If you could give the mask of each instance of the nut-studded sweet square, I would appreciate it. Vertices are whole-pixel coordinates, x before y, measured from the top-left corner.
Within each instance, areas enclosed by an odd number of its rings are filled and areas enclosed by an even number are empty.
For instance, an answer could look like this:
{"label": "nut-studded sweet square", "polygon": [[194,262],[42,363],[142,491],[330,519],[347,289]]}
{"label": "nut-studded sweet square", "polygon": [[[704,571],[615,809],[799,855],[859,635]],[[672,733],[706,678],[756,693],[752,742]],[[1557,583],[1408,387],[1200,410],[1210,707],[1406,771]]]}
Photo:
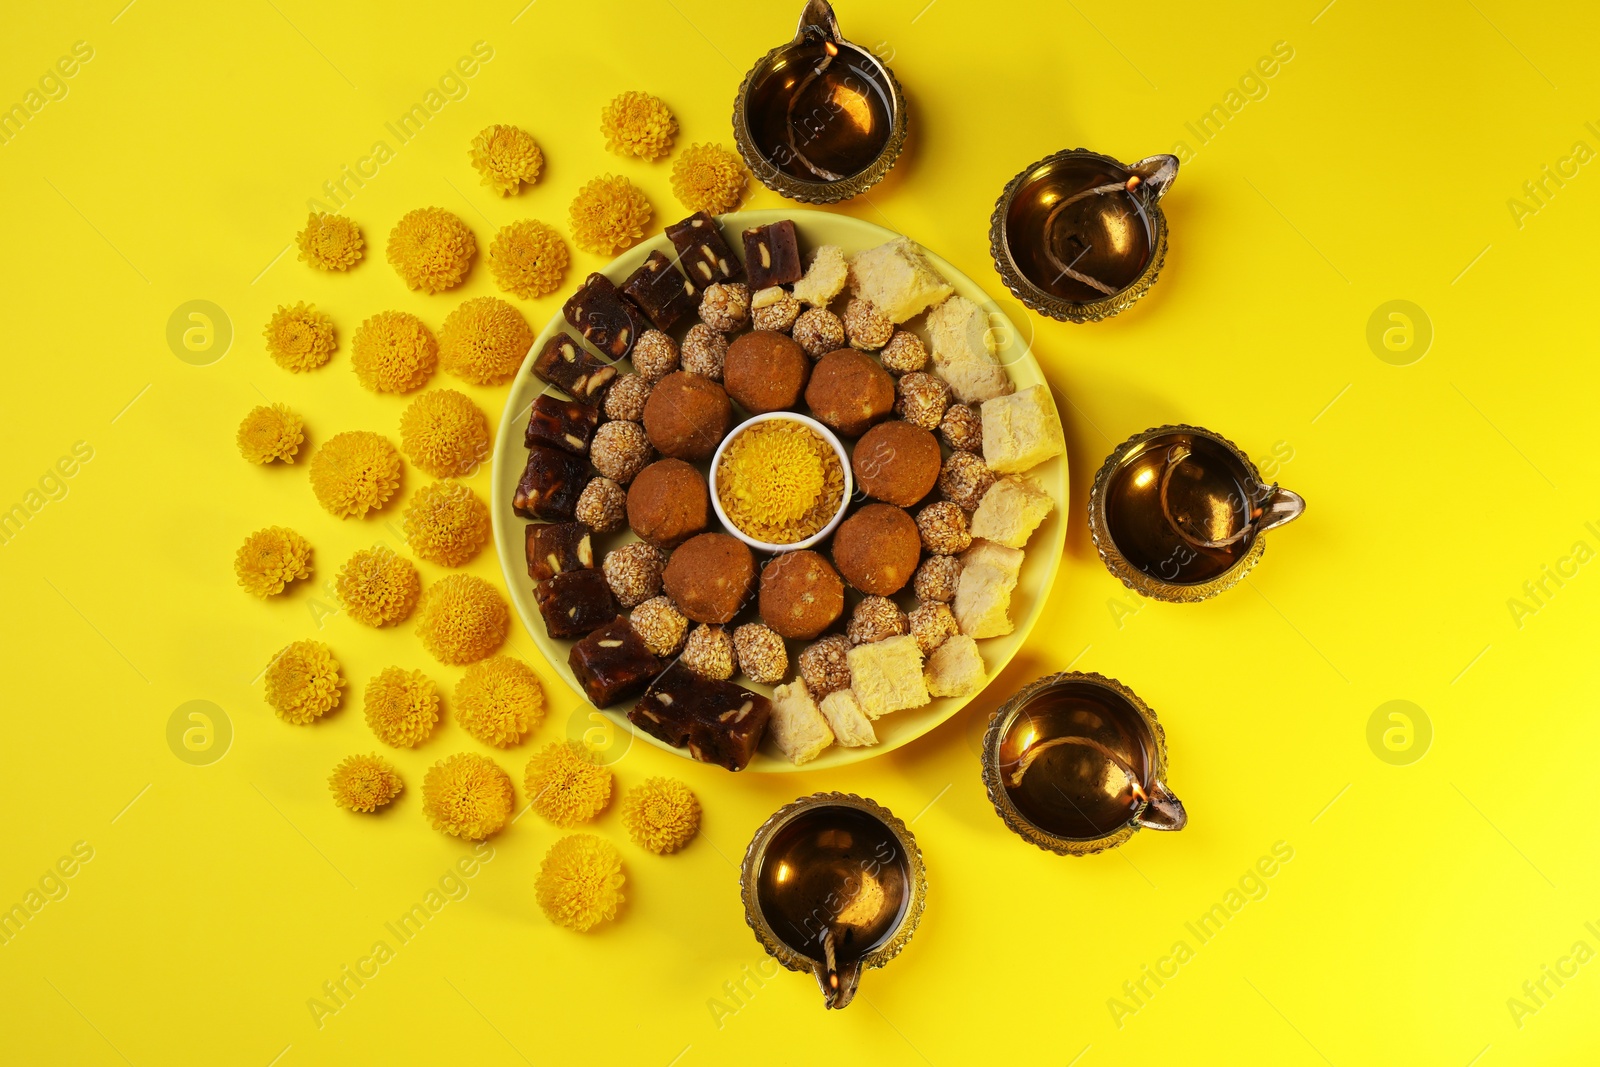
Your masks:
{"label": "nut-studded sweet square", "polygon": [[666,233],[679,253],[679,266],[699,293],[712,283],[735,280],[742,272],[742,266],[727,243],[715,218],[702,211],[666,228]]}
{"label": "nut-studded sweet square", "polygon": [[623,293],[643,310],[655,328],[664,332],[669,330],[678,322],[695,311],[693,284],[672,265],[672,261],[660,251],[653,251],[642,265],[623,283]]}
{"label": "nut-studded sweet square", "polygon": [[534,374],[542,380],[564,390],[575,400],[595,407],[601,402],[606,387],[617,374],[616,369],[603,363],[596,357],[583,348],[579,342],[566,333],[558,333],[549,340],[541,351],[532,368]]}
{"label": "nut-studded sweet square", "polygon": [[626,358],[644,327],[643,317],[637,308],[627,300],[607,277],[598,273],[591,273],[581,288],[564,304],[563,313],[568,322],[591,344],[614,359]]}

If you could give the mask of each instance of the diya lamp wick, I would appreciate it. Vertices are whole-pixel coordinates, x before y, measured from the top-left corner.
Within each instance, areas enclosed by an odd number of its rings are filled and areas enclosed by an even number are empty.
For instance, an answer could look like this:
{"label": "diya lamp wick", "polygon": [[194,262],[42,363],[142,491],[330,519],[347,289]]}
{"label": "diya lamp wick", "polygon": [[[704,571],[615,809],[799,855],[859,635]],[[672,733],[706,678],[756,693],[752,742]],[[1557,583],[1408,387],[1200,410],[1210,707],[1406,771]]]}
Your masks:
{"label": "diya lamp wick", "polygon": [[795,137],[796,125],[794,114],[795,107],[809,86],[825,72],[840,52],[832,40],[825,40],[823,44],[826,55],[799,84],[791,95],[786,108],[786,139],[797,160],[815,175],[827,181],[841,181],[845,176],[823,168],[812,162],[800,149]]}

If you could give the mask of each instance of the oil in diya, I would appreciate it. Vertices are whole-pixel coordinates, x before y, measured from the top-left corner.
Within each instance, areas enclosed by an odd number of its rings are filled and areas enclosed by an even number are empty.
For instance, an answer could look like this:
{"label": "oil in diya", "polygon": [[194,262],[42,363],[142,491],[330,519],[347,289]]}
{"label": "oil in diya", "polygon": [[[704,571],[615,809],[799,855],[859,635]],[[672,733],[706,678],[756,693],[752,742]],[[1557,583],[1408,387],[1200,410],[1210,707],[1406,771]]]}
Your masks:
{"label": "oil in diya", "polygon": [[1186,809],[1165,783],[1167,755],[1164,732],[1151,709],[1119,682],[1090,673],[1064,673],[1038,680],[997,710],[985,738],[983,774],[991,801],[1007,826],[1039,847],[1062,854],[1085,855],[1119,845],[1139,829],[1180,830],[1188,823]]}
{"label": "oil in diya", "polygon": [[1123,582],[1142,595],[1172,602],[1193,602],[1211,597],[1241,580],[1260,558],[1266,545],[1261,535],[1304,514],[1305,502],[1297,493],[1263,482],[1255,465],[1225,437],[1194,426],[1166,426],[1145,431],[1123,443],[1108,458],[1097,475],[1090,496],[1090,532],[1104,564]]}
{"label": "oil in diya", "polygon": [[747,921],[764,947],[788,969],[813,973],[828,1008],[845,1008],[854,997],[863,969],[882,966],[902,950],[919,923],[927,889],[921,853],[905,825],[877,803],[851,794],[818,793],[785,806],[756,831],[740,872]]}
{"label": "oil in diya", "polygon": [[808,0],[793,40],[767,53],[748,73],[735,100],[734,137],[744,160],[761,182],[784,196],[807,203],[832,203],[855,196],[875,184],[892,168],[904,144],[908,119],[904,95],[888,66],[867,50],[845,39],[830,5],[824,0]]}
{"label": "oil in diya", "polygon": [[1159,202],[1177,175],[1178,159],[1168,155],[1151,156],[1130,165],[1082,148],[1053,154],[1018,173],[1001,193],[991,220],[991,255],[1004,283],[1027,307],[1063,321],[1088,322],[1110,317],[1132,305],[1154,284],[1165,257],[1166,221]]}

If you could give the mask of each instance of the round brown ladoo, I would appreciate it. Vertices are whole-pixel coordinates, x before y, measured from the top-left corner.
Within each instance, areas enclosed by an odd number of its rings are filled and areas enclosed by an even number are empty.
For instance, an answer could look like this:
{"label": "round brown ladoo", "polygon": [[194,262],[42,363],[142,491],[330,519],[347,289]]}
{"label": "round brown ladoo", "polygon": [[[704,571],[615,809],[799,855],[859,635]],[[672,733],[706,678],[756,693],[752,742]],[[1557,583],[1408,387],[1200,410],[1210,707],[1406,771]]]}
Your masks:
{"label": "round brown ladoo", "polygon": [[723,624],[732,620],[753,591],[756,576],[753,553],[741,541],[725,533],[709,532],[690,538],[673,552],[663,574],[664,589],[686,617],[697,622]]}
{"label": "round brown ladoo", "polygon": [[840,618],[844,608],[844,586],[836,570],[822,555],[809,549],[781,554],[767,564],[760,575],[759,612],[766,625],[783,637],[802,640],[814,638]]}
{"label": "round brown ladoo", "polygon": [[895,399],[894,380],[873,358],[855,349],[844,348],[827,353],[816,364],[805,392],[805,399],[814,417],[837,432],[850,437],[860,436],[873,424],[885,418],[891,412]]}
{"label": "round brown ladoo", "polygon": [[708,486],[705,479],[695,467],[679,459],[667,458],[646,466],[634,479],[627,492],[627,510],[629,527],[641,538],[661,548],[674,548],[689,538],[706,530],[709,523],[710,507]]}
{"label": "round brown ladoo", "polygon": [[915,521],[902,508],[874,503],[863,507],[844,521],[833,536],[833,559],[844,579],[861,592],[889,597],[904,587],[916,570],[921,554],[920,536]]}
{"label": "round brown ladoo", "polygon": [[909,507],[925,497],[933,488],[941,469],[941,454],[937,440],[931,432],[904,421],[897,420],[878,424],[867,431],[856,444],[852,457],[852,468],[856,483],[869,496],[900,507]]}
{"label": "round brown ladoo", "polygon": [[665,456],[690,461],[708,460],[733,425],[733,412],[727,393],[719,383],[692,373],[680,371],[666,376],[653,389],[644,409],[644,428],[652,444]]}
{"label": "round brown ladoo", "polygon": [[811,373],[811,363],[799,345],[784,334],[768,331],[755,331],[737,337],[729,346],[725,359],[723,383],[731,398],[753,414],[789,409],[797,405]]}

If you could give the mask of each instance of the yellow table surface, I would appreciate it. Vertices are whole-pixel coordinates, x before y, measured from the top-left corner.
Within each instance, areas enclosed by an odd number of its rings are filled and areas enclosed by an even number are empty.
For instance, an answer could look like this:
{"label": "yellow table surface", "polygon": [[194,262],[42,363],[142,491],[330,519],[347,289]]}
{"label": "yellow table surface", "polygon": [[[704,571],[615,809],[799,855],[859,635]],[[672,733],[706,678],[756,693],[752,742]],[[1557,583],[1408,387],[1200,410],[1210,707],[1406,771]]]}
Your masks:
{"label": "yellow table surface", "polygon": [[[377,518],[335,521],[311,497],[304,466],[253,468],[233,448],[237,421],[267,399],[303,413],[312,445],[348,428],[396,433],[404,399],[365,393],[349,371],[349,339],[365,316],[399,307],[436,326],[464,297],[499,294],[481,258],[463,287],[436,297],[406,291],[381,255],[387,231],[405,210],[435,204],[461,215],[484,246],[500,224],[531,215],[566,229],[565,205],[591,176],[621,172],[650,194],[657,227],[684,214],[670,192],[669,166],[608,156],[596,128],[601,104],[628,88],[664,96],[690,142],[730,139],[730,102],[747,66],[793,31],[799,3],[730,6],[702,0],[340,6],[281,0],[231,5],[105,2],[14,6],[0,41],[0,99],[25,108],[0,145],[7,378],[0,396],[0,507],[25,509],[0,546],[5,723],[0,906],[21,905],[0,949],[4,1060],[21,1063],[974,1063],[1002,1057],[1048,1063],[1592,1063],[1600,1042],[1600,877],[1592,812],[1600,487],[1588,434],[1597,384],[1592,325],[1600,112],[1595,11],[1583,4],[1305,2],[1214,6],[947,0],[845,4],[845,33],[890,57],[912,104],[909,148],[888,181],[842,209],[913,235],[1004,298],[988,259],[987,215],[1006,179],[1050,150],[1083,145],[1124,158],[1179,151],[1167,265],[1153,295],[1113,322],[1073,328],[1004,305],[1027,327],[1062,408],[1074,474],[1067,552],[1044,617],[1022,654],[958,718],[903,750],[833,773],[734,777],[637,743],[614,766],[619,791],[659,773],[685,778],[704,802],[704,834],[679,856],[653,857],[628,842],[615,806],[590,827],[622,848],[629,900],[619,920],[584,937],[548,924],[532,899],[538,862],[560,833],[535,814],[506,829],[471,879],[444,878],[471,846],[430,830],[419,812],[424,769],[454,751],[487,751],[450,720],[419,750],[393,753],[408,789],[389,814],[364,819],[333,807],[324,780],[343,755],[378,748],[359,714],[363,684],[388,664],[425,669],[448,694],[462,671],[434,663],[409,629],[376,633],[335,612],[328,581],[353,549],[388,541],[418,474]],[[932,885],[920,932],[844,1013],[826,1013],[809,976],[772,972],[741,916],[736,865],[753,830],[782,803],[821,788],[869,794],[912,823]],[[1070,665],[1122,678],[1161,714],[1190,827],[1076,861],[1039,852],[1006,832],[983,795],[975,751],[987,714],[1026,680]],[[1310,504],[1243,585],[1198,607],[1139,601],[1100,566],[1083,520],[1089,479],[1116,442],[1166,421],[1223,431]],[[330,643],[351,679],[343,709],[311,728],[285,725],[264,704],[258,674],[276,649],[307,636]],[[346,276],[315,273],[287,249],[308,204],[383,141],[393,153],[344,208],[366,231],[370,257]],[[314,579],[267,603],[235,587],[231,559],[246,533],[271,523],[297,527],[316,547]],[[342,347],[324,370],[291,376],[266,358],[260,331],[277,304],[301,299],[332,313]],[[500,121],[532,130],[549,161],[538,185],[507,201],[480,186],[465,151],[473,133]],[[509,642],[544,678],[551,711],[535,737],[496,758],[518,781],[532,748],[588,723],[519,626]],[[209,766],[182,762],[166,740],[173,711],[196,699],[220,708],[232,746]],[[191,299],[220,307],[233,335],[190,364],[168,347],[168,317]],[[1389,300],[1409,300],[1427,352],[1369,347],[1368,320]],[[1396,699],[1413,703],[1411,749],[1369,746],[1369,719]],[[437,112],[404,144],[386,126],[435,89]],[[430,922],[404,944],[386,927],[442,886]],[[343,977],[382,940],[393,956],[362,986]],[[504,393],[439,378],[498,418]],[[520,305],[535,327],[559,308],[560,295]],[[475,46],[485,56],[470,79],[445,77]],[[565,290],[602,260],[576,252]],[[492,551],[466,569],[499,583]],[[782,206],[758,188],[747,207]]]}

